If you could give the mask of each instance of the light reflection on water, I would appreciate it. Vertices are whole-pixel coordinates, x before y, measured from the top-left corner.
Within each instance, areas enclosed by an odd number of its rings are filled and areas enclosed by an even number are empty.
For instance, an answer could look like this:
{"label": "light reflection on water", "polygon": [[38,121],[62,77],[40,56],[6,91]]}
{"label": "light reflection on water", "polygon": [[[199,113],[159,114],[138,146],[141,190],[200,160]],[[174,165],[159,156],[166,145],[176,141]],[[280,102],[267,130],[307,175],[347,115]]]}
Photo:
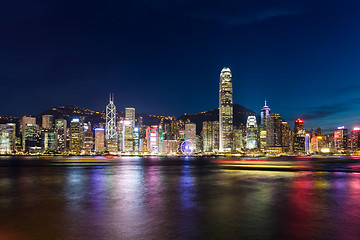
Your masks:
{"label": "light reflection on water", "polygon": [[360,174],[349,172],[300,172],[229,170],[217,168],[209,159],[187,158],[129,158],[115,158],[111,164],[100,164],[84,165],[77,163],[58,165],[45,160],[35,160],[30,164],[23,159],[17,160],[16,167],[0,165],[0,210],[3,215],[0,219],[0,239],[68,239],[345,239],[360,239]]}

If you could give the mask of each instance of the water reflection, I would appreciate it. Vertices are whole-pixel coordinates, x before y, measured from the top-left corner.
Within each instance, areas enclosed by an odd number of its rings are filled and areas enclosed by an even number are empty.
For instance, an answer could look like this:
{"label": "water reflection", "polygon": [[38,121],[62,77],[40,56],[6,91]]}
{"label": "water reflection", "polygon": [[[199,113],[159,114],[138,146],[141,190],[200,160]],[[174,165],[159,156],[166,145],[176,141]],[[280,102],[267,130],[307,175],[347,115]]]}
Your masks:
{"label": "water reflection", "polygon": [[216,168],[207,159],[189,158],[130,158],[116,158],[111,164],[104,165],[98,164],[84,165],[77,163],[58,165],[36,161],[36,166],[0,167],[0,207],[2,214],[0,221],[0,238],[6,234],[17,236],[29,236],[29,239],[345,239],[359,239],[360,233],[360,174],[348,172],[293,172],[271,171],[227,170]]}

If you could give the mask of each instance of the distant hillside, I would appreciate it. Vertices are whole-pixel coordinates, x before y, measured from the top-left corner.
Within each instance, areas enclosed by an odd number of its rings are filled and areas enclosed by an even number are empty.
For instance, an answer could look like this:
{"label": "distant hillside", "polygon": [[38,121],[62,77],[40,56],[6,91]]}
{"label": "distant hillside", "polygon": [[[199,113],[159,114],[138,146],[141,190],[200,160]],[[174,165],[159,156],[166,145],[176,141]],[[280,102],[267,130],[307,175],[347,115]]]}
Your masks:
{"label": "distant hillside", "polygon": [[[41,119],[42,115],[53,115],[54,119],[63,118],[70,122],[74,118],[82,118],[86,121],[92,122],[93,124],[104,123],[106,122],[106,118],[105,111],[95,111],[79,107],[73,106],[63,106],[59,107],[55,107],[51,109],[45,111],[37,116],[38,120],[38,123],[41,123]],[[214,110],[205,111],[195,114],[185,114],[178,119],[186,121],[188,119],[197,125],[197,134],[200,134],[202,127],[202,122],[207,121],[219,121],[219,109],[212,109]],[[245,125],[247,120],[247,116],[256,116],[259,124],[260,118],[258,114],[253,111],[242,106],[234,103],[234,126],[238,127],[242,124]],[[162,119],[164,123],[170,122],[170,118],[165,116],[159,116],[151,115],[143,113],[136,113],[136,118],[143,117],[143,125],[158,125]],[[124,117],[124,112],[117,111],[120,117]]]}
{"label": "distant hillside", "polygon": [[[51,109],[45,111],[37,116],[39,122],[41,122],[41,117],[44,115],[53,115],[55,119],[62,118],[70,121],[74,118],[84,118],[84,121],[89,121],[93,123],[93,124],[104,123],[106,122],[106,115],[105,111],[95,111],[75,106],[62,106],[60,107],[55,107]],[[161,119],[165,119],[162,121],[167,122],[166,117],[160,116],[150,115],[143,113],[136,113],[136,118],[141,117],[143,118],[143,125],[156,125],[160,123]],[[117,111],[118,116],[123,117],[125,112]]]}
{"label": "distant hillside", "polygon": [[[219,121],[219,109],[212,109],[214,110],[205,111],[195,114],[185,114],[179,118],[185,121],[188,119],[192,122],[196,124],[197,134],[199,135],[202,129],[202,123],[205,121]],[[258,124],[260,123],[260,116],[255,112],[245,107],[238,104],[234,104],[233,108],[234,116],[234,126],[238,127],[242,124],[245,126],[247,119],[248,116],[256,116]]]}

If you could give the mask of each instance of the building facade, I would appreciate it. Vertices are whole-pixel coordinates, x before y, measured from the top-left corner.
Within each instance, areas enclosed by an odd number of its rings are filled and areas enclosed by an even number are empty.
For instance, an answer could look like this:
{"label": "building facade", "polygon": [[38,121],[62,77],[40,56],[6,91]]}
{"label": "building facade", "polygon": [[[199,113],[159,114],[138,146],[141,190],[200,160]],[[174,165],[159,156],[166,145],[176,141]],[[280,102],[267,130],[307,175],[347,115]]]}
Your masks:
{"label": "building facade", "polygon": [[248,116],[247,120],[246,129],[246,148],[249,149],[254,149],[258,148],[258,131],[256,117],[254,116]]}
{"label": "building facade", "polygon": [[232,147],[233,117],[233,99],[232,78],[232,74],[229,68],[223,68],[220,74],[220,78],[219,101],[219,138],[220,142],[219,149],[220,152],[232,152]]}

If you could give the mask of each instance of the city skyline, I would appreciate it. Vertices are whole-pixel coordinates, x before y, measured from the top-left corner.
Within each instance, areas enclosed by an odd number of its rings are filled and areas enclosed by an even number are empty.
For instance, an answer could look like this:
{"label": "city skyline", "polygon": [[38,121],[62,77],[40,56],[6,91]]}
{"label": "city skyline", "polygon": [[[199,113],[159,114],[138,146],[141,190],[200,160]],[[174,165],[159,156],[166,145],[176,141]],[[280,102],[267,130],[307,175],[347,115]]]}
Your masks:
{"label": "city skyline", "polygon": [[58,106],[73,105],[96,110],[103,110],[109,92],[114,92],[117,97],[116,104],[120,109],[130,106],[148,114],[180,116],[184,113],[194,113],[217,108],[218,73],[225,66],[231,69],[233,76],[233,102],[259,113],[265,98],[274,113],[278,113],[292,125],[297,118],[304,118],[306,130],[320,128],[330,131],[344,124],[349,130],[357,126],[360,103],[358,91],[360,74],[357,64],[360,59],[358,44],[360,37],[356,23],[360,20],[360,3],[353,1],[319,1],[308,2],[284,1],[270,2],[266,1],[242,2],[229,1],[205,4],[201,1],[168,3],[163,1],[134,3],[117,1],[94,4],[90,1],[86,4],[55,1],[50,3],[33,3],[22,1],[5,3],[0,15],[3,36],[0,47],[1,79],[5,83],[0,92],[2,103],[0,110],[2,116],[20,116],[40,113],[44,110]]}

